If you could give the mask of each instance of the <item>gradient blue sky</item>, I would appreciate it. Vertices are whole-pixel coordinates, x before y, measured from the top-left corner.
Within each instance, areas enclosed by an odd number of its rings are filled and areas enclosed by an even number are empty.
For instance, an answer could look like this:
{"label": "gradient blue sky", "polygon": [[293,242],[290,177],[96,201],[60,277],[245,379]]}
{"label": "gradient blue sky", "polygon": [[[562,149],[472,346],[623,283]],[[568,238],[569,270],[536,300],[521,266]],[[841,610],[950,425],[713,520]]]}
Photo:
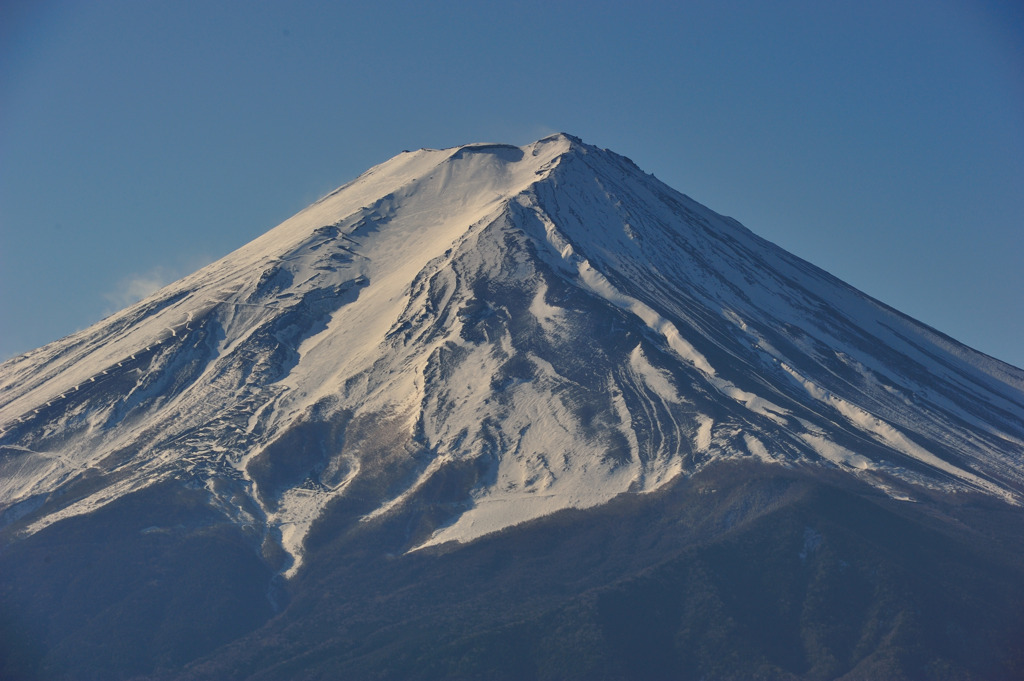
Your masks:
{"label": "gradient blue sky", "polygon": [[371,2],[5,1],[0,4],[0,360],[85,327],[144,293],[244,244],[336,186],[407,148],[444,147],[479,141],[527,142],[563,130],[627,156],[674,187],[881,300],[980,350],[1024,367],[1024,4],[1017,0],[964,0],[820,2]]}

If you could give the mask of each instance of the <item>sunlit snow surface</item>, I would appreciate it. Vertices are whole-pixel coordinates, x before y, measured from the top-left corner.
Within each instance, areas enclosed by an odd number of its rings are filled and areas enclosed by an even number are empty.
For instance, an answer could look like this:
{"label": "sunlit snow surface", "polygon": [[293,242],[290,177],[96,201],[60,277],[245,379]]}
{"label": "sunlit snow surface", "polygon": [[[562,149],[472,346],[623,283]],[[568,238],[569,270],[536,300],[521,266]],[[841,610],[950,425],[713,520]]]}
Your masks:
{"label": "sunlit snow surface", "polygon": [[[258,527],[292,556],[289,577],[301,566],[303,540],[324,507],[358,487],[380,491],[379,505],[362,510],[365,523],[428,497],[449,516],[416,546],[473,538],[565,508],[598,505],[623,492],[646,493],[717,459],[750,457],[787,466],[824,466],[847,471],[899,498],[912,498],[914,488],[980,492],[1020,504],[1024,490],[1024,372],[968,349],[858,292],[658,182],[622,157],[559,134],[525,147],[482,145],[404,153],[365,173],[250,244],[93,327],[0,365],[0,509],[5,524],[42,509],[25,531],[34,532],[62,518],[87,513],[127,493],[170,479],[209,490],[211,502],[239,523]],[[60,502],[61,491],[89,477],[89,491]]]}

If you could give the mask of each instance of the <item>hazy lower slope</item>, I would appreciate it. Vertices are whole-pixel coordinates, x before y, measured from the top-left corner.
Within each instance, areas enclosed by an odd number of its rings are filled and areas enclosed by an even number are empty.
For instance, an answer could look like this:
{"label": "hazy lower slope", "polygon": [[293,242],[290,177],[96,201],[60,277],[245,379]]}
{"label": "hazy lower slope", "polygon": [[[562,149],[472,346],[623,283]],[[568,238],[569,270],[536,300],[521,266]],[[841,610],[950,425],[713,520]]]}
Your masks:
{"label": "hazy lower slope", "polygon": [[353,678],[402,679],[696,680],[701,679],[856,680],[1016,680],[1024,669],[1024,552],[1021,514],[998,512],[999,502],[953,511],[954,520],[930,518],[925,505],[896,502],[836,474],[820,476],[754,462],[719,462],[648,495],[626,495],[587,511],[569,510],[456,547],[438,547],[396,557],[411,510],[370,526],[347,526],[344,509],[331,509],[323,526],[314,532],[315,551],[295,584],[293,604],[263,628],[180,671],[154,678],[187,681]]}

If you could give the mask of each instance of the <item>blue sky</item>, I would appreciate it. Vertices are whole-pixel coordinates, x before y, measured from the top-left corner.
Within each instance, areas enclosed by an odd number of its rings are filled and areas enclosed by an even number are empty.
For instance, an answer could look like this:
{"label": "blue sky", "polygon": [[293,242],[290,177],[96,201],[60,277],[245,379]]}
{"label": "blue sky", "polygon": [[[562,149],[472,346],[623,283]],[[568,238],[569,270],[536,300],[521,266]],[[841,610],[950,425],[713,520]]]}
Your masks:
{"label": "blue sky", "polygon": [[0,4],[0,359],[25,351],[87,326],[136,297],[235,249],[369,167],[407,148],[444,147],[479,141],[526,142],[564,130],[629,157],[667,183],[892,306],[984,352],[1024,367],[1024,5],[1016,0],[965,0],[821,2],[377,2],[373,3],[168,1],[78,2],[7,0]]}

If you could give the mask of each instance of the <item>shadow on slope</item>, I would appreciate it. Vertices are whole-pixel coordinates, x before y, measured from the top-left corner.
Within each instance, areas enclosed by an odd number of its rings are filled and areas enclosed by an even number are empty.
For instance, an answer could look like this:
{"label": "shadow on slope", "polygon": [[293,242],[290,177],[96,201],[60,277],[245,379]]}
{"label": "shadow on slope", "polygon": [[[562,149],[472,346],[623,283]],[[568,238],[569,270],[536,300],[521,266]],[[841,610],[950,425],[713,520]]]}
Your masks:
{"label": "shadow on slope", "polygon": [[88,515],[66,519],[0,550],[0,679],[110,680],[179,667],[258,627],[272,615],[272,574],[258,554],[259,536],[247,534],[207,504],[207,491],[164,483],[122,498]]}
{"label": "shadow on slope", "polygon": [[324,521],[346,531],[319,540],[306,569],[291,586],[294,598],[287,610],[261,629],[168,679],[699,679],[1012,679],[1024,676],[1024,562],[1021,551],[1022,521],[1019,512],[982,501],[946,507],[943,516],[928,510],[935,505],[902,505],[872,492],[809,479],[798,472],[745,464],[722,464],[659,494],[621,497],[605,506],[585,511],[568,511],[461,546],[443,547],[402,555],[416,511],[412,506],[375,524]]}

